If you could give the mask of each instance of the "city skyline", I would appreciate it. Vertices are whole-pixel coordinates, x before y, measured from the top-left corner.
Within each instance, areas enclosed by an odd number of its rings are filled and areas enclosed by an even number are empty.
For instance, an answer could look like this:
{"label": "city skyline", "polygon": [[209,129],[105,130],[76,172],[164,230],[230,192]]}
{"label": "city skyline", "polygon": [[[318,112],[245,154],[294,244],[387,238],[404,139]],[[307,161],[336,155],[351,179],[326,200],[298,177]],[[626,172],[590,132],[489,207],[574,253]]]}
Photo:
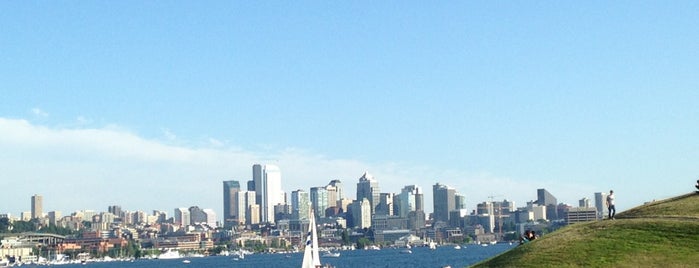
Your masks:
{"label": "city skyline", "polygon": [[522,203],[536,199],[536,189],[544,188],[568,205],[599,192],[616,191],[619,211],[650,201],[691,192],[699,171],[699,139],[697,78],[699,30],[696,2],[660,3],[478,3],[462,2],[427,5],[416,3],[249,3],[214,1],[202,5],[151,3],[0,3],[0,89],[0,180],[11,187],[0,196],[0,210],[16,215],[29,210],[27,198],[35,193],[43,196],[43,211],[100,209],[119,203],[123,208],[168,210],[195,205],[223,214],[221,180],[250,181],[250,163],[277,165],[282,171],[281,187],[287,194],[294,190],[325,186],[331,180],[342,180],[345,197],[355,196],[358,178],[367,171],[376,176],[382,192],[398,193],[406,184],[423,187],[426,212],[433,210],[431,186],[437,183],[448,185],[463,196],[468,209],[492,195]]}

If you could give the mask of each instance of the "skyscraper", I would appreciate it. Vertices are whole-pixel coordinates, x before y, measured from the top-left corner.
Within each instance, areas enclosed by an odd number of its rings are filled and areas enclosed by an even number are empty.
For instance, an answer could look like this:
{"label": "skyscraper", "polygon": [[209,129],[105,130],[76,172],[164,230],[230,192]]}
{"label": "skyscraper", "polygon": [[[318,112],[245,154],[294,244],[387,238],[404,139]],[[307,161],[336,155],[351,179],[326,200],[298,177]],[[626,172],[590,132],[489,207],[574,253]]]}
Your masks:
{"label": "skyscraper", "polygon": [[325,211],[328,207],[328,198],[327,191],[325,187],[312,187],[310,190],[310,195],[311,205],[314,211],[314,213],[317,218],[321,218],[325,217]]}
{"label": "skyscraper", "polygon": [[334,204],[338,203],[336,202],[344,198],[343,188],[342,183],[340,180],[337,179],[330,181],[329,185],[334,186],[336,189],[337,194],[337,198],[334,202],[333,200],[333,204]]}
{"label": "skyscraper", "polygon": [[369,202],[371,210],[371,214],[374,214],[376,207],[379,203],[380,193],[380,189],[378,183],[374,178],[374,177],[367,172],[365,172],[357,184],[357,191],[356,200],[360,201],[366,198]]}
{"label": "skyscraper", "polygon": [[545,189],[537,189],[537,194],[538,198],[537,203],[538,205],[546,207],[546,218],[549,220],[558,220],[557,203],[557,199]]}
{"label": "skyscraper", "polygon": [[260,217],[262,222],[274,222],[275,220],[274,206],[278,204],[285,204],[284,193],[281,187],[281,173],[278,167],[274,165],[265,165],[264,167],[256,163],[253,167],[253,179],[255,187],[256,196],[256,200],[260,207]]}
{"label": "skyscraper", "polygon": [[[253,191],[240,191],[236,193],[235,197],[237,204],[236,209],[238,212],[236,221],[240,224],[251,224],[250,219],[248,216],[251,205],[256,205],[256,193]],[[259,216],[259,210],[254,214]]]}
{"label": "skyscraper", "polygon": [[174,209],[174,223],[181,226],[182,227],[190,225],[190,219],[191,221],[189,210],[186,208],[178,208]]}
{"label": "skyscraper", "polygon": [[466,200],[464,195],[456,194],[455,195],[455,209],[458,210],[465,209],[466,207],[465,200]]}
{"label": "skyscraper", "polygon": [[400,205],[399,204],[400,210],[393,212],[397,215],[401,217],[407,217],[410,212],[414,211],[421,210],[422,202],[422,192],[421,188],[415,185],[409,185],[404,187],[399,195]]}
{"label": "skyscraper", "polygon": [[325,185],[325,189],[327,193],[327,207],[336,207],[337,205],[338,196],[337,193],[337,188],[334,186],[330,184],[329,183],[326,187]]}
{"label": "skyscraper", "polygon": [[299,190],[293,191],[291,196],[292,212],[292,219],[300,220],[304,219],[308,219],[310,214],[310,201],[308,192],[304,191],[300,189]]}
{"label": "skyscraper", "polygon": [[455,209],[455,189],[448,186],[438,183],[433,186],[433,204],[434,210],[433,215],[434,221],[441,221],[447,223],[449,222],[449,212]]}
{"label": "skyscraper", "polygon": [[39,195],[35,194],[35,195],[31,197],[31,217],[32,219],[41,218],[43,217],[43,197]]}
{"label": "skyscraper", "polygon": [[235,180],[231,180],[227,181],[223,181],[223,197],[224,219],[224,225],[229,226],[235,222],[239,222],[244,219],[244,215],[241,220],[240,206],[238,205],[238,201],[236,195],[240,190],[240,183]]}
{"label": "skyscraper", "polygon": [[189,208],[190,222],[190,224],[200,224],[205,223],[207,222],[206,215],[202,209],[197,206],[193,206]]}
{"label": "skyscraper", "polygon": [[605,205],[607,193],[601,192],[596,192],[595,195],[595,205],[597,212],[597,219],[603,219],[605,212]]}

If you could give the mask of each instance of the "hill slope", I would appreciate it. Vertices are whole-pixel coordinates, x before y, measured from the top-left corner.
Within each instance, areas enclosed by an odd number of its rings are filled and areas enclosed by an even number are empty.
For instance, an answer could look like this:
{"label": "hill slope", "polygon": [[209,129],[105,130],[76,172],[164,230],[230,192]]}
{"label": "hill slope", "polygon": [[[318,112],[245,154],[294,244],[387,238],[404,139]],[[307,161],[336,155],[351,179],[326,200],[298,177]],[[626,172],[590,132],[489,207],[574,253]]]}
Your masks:
{"label": "hill slope", "polygon": [[554,232],[532,242],[518,247],[474,266],[475,267],[597,267],[604,266],[625,267],[699,267],[699,194],[689,194],[674,198],[646,204],[618,214],[616,219],[571,225]]}

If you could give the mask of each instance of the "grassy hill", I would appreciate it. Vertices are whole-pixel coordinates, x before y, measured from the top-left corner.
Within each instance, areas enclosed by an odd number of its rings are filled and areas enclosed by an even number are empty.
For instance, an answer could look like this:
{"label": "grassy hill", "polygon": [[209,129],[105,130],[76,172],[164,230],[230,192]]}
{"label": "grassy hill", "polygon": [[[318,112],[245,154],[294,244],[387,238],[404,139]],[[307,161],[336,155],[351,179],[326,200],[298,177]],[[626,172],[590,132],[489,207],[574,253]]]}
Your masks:
{"label": "grassy hill", "polygon": [[617,219],[570,225],[525,245],[519,246],[509,251],[478,264],[473,267],[600,267],[604,266],[621,267],[699,267],[699,194],[693,193],[673,198],[649,203],[617,214]]}

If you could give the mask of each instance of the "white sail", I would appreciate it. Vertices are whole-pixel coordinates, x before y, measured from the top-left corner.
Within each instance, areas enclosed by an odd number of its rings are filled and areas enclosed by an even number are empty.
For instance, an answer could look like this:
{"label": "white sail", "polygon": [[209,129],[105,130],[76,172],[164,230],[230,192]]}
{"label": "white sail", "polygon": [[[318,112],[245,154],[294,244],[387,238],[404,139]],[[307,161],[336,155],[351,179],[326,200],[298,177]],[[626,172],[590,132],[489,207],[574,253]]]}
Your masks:
{"label": "white sail", "polygon": [[321,267],[321,264],[319,256],[318,243],[314,213],[311,209],[310,221],[306,241],[306,243],[302,265],[302,268],[312,268]]}

